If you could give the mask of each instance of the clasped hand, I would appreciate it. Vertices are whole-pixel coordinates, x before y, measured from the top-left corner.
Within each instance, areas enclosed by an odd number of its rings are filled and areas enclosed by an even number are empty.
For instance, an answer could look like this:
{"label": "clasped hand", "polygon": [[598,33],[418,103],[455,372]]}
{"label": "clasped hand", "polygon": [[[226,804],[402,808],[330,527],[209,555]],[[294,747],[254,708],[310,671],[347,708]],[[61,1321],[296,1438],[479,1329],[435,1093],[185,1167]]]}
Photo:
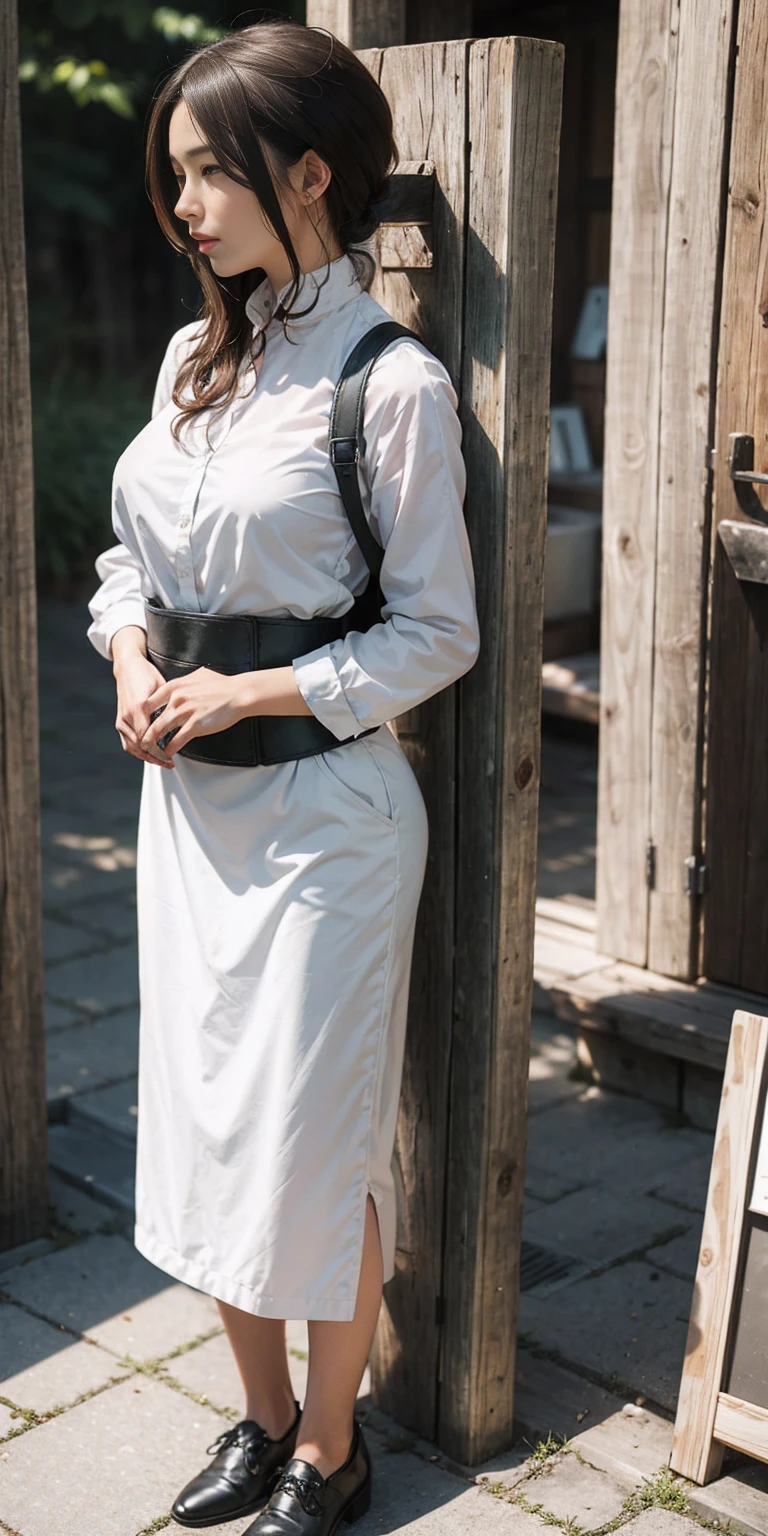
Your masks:
{"label": "clasped hand", "polygon": [[[237,675],[222,674],[207,667],[201,667],[181,678],[165,681],[154,688],[145,701],[150,717],[157,711],[161,711],[150,723],[139,744],[142,750],[167,761],[193,738],[219,732],[243,719],[243,703]],[[165,738],[169,732],[174,732],[163,749],[158,744],[160,737]]]}

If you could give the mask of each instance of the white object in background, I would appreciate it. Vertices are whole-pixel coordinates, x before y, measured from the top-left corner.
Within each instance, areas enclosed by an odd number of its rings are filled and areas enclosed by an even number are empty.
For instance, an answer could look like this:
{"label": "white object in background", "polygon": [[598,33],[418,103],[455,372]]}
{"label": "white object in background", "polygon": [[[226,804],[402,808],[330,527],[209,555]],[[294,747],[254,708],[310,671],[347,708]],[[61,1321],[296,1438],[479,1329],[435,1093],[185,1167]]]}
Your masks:
{"label": "white object in background", "polygon": [[609,288],[607,284],[591,286],[587,289],[571,347],[571,357],[578,359],[597,360],[604,358],[607,342],[607,327]]}
{"label": "white object in background", "polygon": [[768,1113],[764,1112],[763,1121],[760,1138],[751,1199],[749,1209],[752,1213],[768,1216]]}
{"label": "white object in background", "polygon": [[549,505],[544,590],[544,621],[564,619],[590,614],[596,608],[599,586],[602,518],[598,512],[565,506]]}
{"label": "white object in background", "polygon": [[567,473],[588,471],[594,468],[581,407],[574,404],[552,406],[550,416],[550,454],[549,473]]}

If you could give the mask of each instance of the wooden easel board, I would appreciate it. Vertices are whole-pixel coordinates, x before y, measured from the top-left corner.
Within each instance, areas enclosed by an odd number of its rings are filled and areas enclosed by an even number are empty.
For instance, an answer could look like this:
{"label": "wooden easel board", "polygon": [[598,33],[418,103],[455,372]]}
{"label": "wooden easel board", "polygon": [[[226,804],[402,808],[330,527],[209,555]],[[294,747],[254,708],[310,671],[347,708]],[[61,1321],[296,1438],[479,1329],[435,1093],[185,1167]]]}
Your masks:
{"label": "wooden easel board", "polygon": [[768,1018],[739,1011],[734,1014],[722,1092],[671,1458],[671,1469],[701,1485],[719,1475],[726,1445],[768,1463],[768,1131]]}

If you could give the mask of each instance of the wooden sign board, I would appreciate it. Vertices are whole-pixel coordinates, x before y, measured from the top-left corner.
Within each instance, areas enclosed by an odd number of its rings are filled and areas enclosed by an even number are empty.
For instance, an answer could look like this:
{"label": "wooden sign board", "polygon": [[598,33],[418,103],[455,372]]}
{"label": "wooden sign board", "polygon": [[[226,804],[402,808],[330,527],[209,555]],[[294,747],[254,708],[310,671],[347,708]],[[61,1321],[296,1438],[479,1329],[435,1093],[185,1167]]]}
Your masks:
{"label": "wooden sign board", "polygon": [[671,1459],[672,1470],[702,1485],[719,1474],[726,1445],[768,1463],[768,1117],[766,1107],[768,1048],[768,1018],[737,1011],[734,1016],[718,1120]]}

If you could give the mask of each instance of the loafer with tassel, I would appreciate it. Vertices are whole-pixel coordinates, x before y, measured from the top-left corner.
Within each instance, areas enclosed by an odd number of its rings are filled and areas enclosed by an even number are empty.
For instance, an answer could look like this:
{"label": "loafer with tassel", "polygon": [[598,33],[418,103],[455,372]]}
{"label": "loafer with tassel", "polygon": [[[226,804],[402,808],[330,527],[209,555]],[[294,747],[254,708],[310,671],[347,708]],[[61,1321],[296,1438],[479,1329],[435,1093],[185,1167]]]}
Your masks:
{"label": "loafer with tassel", "polygon": [[266,1505],[243,1536],[334,1536],[342,1522],[351,1524],[367,1513],[371,1504],[372,1475],[370,1457],[360,1423],[355,1419],[351,1447],[346,1461],[325,1480],[314,1465],[297,1457],[287,1462]]}
{"label": "loafer with tassel", "polygon": [[173,1503],[171,1513],[175,1521],[184,1527],[201,1528],[247,1516],[257,1510],[273,1489],[295,1446],[301,1411],[296,1400],[296,1416],[285,1436],[277,1440],[272,1440],[254,1419],[245,1419],[220,1435],[207,1450],[216,1453],[212,1462],[185,1485]]}

